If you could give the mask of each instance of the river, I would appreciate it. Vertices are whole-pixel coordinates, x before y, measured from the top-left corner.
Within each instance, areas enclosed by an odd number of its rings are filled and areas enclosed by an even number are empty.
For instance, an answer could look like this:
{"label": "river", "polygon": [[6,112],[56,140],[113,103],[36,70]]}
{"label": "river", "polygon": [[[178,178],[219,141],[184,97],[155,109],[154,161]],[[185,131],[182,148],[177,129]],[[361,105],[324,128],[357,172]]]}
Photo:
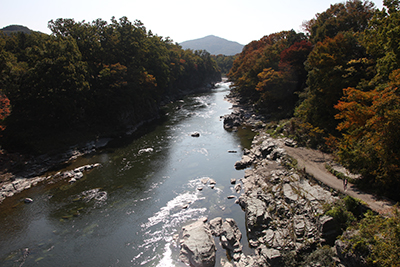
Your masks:
{"label": "river", "polygon": [[[0,208],[0,266],[184,266],[178,260],[179,248],[174,239],[182,227],[202,217],[214,218],[218,216],[235,219],[243,235],[244,253],[252,253],[247,244],[244,213],[234,199],[227,199],[228,195],[236,194],[230,182],[230,178],[241,179],[245,173],[234,169],[234,163],[242,158],[242,147],[250,147],[253,132],[243,129],[233,133],[224,130],[221,116],[230,113],[231,104],[223,99],[229,92],[229,83],[221,82],[209,93],[190,96],[168,106],[168,116],[163,120],[147,126],[147,133],[137,137],[126,137],[111,141],[107,146],[95,153],[78,158],[66,168],[71,169],[87,164],[100,163],[101,166],[85,174],[83,178],[75,183],[69,184],[67,180],[52,184],[44,184],[36,186],[4,201]],[[208,185],[204,186],[200,180],[205,177],[210,177],[217,182],[213,189]],[[227,259],[225,251],[217,245],[217,267],[222,259]],[[33,198],[33,203],[25,204],[20,201],[25,197]],[[196,131],[200,133],[199,138],[189,135]],[[230,149],[239,153],[227,153]]]}

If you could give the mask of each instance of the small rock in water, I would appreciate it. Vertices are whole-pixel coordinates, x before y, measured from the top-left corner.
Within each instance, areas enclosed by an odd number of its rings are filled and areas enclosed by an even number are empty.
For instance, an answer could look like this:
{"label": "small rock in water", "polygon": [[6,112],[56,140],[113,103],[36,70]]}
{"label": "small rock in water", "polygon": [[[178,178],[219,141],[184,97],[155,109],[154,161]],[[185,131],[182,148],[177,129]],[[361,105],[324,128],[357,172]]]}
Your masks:
{"label": "small rock in water", "polygon": [[197,190],[202,191],[203,189],[203,187],[198,187]]}
{"label": "small rock in water", "polygon": [[193,137],[199,137],[200,135],[200,133],[199,132],[195,132],[190,135]]}
{"label": "small rock in water", "polygon": [[154,149],[152,148],[144,148],[146,149],[142,149],[138,151],[138,154],[148,153],[153,152]]}
{"label": "small rock in water", "polygon": [[237,153],[237,151],[235,150],[228,150],[228,153]]}
{"label": "small rock in water", "polygon": [[239,193],[241,190],[241,184],[236,184],[234,188],[237,193]]}
{"label": "small rock in water", "polygon": [[231,195],[230,195],[226,198],[231,199],[232,199],[236,197],[237,196]]}
{"label": "small rock in water", "polygon": [[32,203],[33,201],[33,199],[29,198],[25,198],[24,201],[26,203]]}
{"label": "small rock in water", "polygon": [[182,209],[187,209],[188,208],[188,204],[186,204],[182,206]]}
{"label": "small rock in water", "polygon": [[201,181],[203,184],[207,184],[207,182],[211,179],[209,177],[205,177],[201,179]]}
{"label": "small rock in water", "polygon": [[232,178],[231,180],[230,178],[230,183],[233,184],[237,183],[236,182],[236,179]]}
{"label": "small rock in water", "polygon": [[209,180],[210,184],[211,185],[215,185],[216,183],[217,182],[213,179],[211,179]]}

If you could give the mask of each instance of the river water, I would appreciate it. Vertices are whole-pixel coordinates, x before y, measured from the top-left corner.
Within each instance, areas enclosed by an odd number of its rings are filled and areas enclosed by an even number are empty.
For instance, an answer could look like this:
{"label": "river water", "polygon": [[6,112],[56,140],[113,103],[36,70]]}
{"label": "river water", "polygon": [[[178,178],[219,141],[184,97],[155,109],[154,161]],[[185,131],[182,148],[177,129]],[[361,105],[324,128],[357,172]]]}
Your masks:
{"label": "river water", "polygon": [[[242,157],[242,147],[250,146],[252,134],[249,130],[239,129],[238,133],[225,131],[220,116],[230,113],[231,104],[224,100],[224,96],[229,93],[229,83],[218,83],[211,93],[189,96],[169,106],[167,118],[148,126],[147,133],[139,137],[129,137],[111,141],[106,147],[95,153],[78,158],[66,169],[71,169],[87,164],[100,163],[101,167],[95,169],[73,184],[63,181],[54,184],[38,185],[5,201],[0,207],[0,266],[183,266],[178,260],[179,248],[174,239],[182,227],[202,217],[214,218],[218,216],[235,219],[243,235],[242,242],[246,253],[252,252],[248,246],[245,228],[245,216],[239,205],[235,204],[235,199],[226,199],[230,195],[236,195],[230,182],[231,178],[241,179],[244,175],[243,171],[234,170],[234,163]],[[209,185],[204,186],[200,180],[205,177],[210,177],[217,182],[213,190]],[[224,250],[217,246],[217,267],[222,259],[228,260]],[[25,197],[31,197],[35,201],[26,205],[20,201]],[[196,131],[200,133],[200,137],[193,137],[189,134]],[[232,149],[239,153],[227,153]]]}

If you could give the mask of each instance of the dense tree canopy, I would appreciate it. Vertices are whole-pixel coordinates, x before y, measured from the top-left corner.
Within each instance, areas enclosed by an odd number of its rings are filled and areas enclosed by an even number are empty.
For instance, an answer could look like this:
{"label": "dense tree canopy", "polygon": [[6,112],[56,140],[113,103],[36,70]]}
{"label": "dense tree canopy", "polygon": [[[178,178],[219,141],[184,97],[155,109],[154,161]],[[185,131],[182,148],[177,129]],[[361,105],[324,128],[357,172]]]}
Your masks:
{"label": "dense tree canopy", "polygon": [[324,130],[325,132],[334,134],[338,122],[333,118],[337,112],[333,107],[343,95],[343,89],[351,86],[356,87],[369,74],[366,70],[368,66],[367,56],[364,49],[360,44],[357,35],[349,32],[344,34],[340,33],[333,38],[327,37],[323,42],[319,42],[314,48],[310,54],[305,64],[308,71],[307,89],[303,93],[304,100],[297,109],[297,112],[300,117],[314,126]]}
{"label": "dense tree canopy", "polygon": [[255,103],[260,111],[265,112],[279,111],[281,113],[286,113],[293,109],[293,106],[296,101],[296,97],[293,93],[301,88],[306,74],[302,66],[303,62],[312,48],[305,40],[305,35],[297,33],[293,31],[284,31],[266,36],[258,41],[253,41],[244,48],[242,52],[234,62],[228,76],[234,83],[236,91],[246,100]]}
{"label": "dense tree canopy", "polygon": [[325,37],[334,38],[337,34],[347,32],[361,32],[368,28],[368,24],[375,11],[373,2],[365,1],[365,2],[358,0],[350,0],[343,3],[332,4],[325,12],[319,13],[314,18],[303,24],[304,29],[309,33],[311,42],[315,44],[324,41]]}
{"label": "dense tree canopy", "polygon": [[90,23],[84,21],[76,22],[72,19],[60,19],[49,21],[49,27],[53,33],[49,35],[39,33],[2,35],[0,39],[0,90],[10,101],[12,112],[5,122],[7,126],[3,143],[10,147],[14,144],[26,149],[24,142],[26,135],[56,129],[60,130],[83,125],[87,127],[103,125],[103,128],[121,128],[157,117],[160,104],[167,99],[206,85],[221,78],[217,64],[207,52],[184,50],[169,39],[165,39],[148,31],[140,21],[130,22],[125,16],[117,20],[112,18],[110,23],[99,19]]}
{"label": "dense tree canopy", "polygon": [[[341,162],[354,171],[362,174],[366,182],[380,189],[382,193],[398,198],[398,191],[400,187],[400,163],[400,146],[398,140],[400,132],[400,94],[399,90],[400,80],[399,60],[400,56],[398,46],[400,38],[399,33],[400,25],[399,21],[400,11],[399,2],[394,0],[385,2],[389,14],[384,10],[377,12],[371,23],[372,27],[366,31],[366,37],[364,43],[368,52],[372,55],[374,62],[375,76],[369,80],[369,85],[374,88],[363,86],[344,88],[344,95],[335,107],[339,112],[335,117],[341,120],[337,128],[343,133],[343,137],[338,139],[338,154]],[[376,47],[378,42],[381,47]]]}
{"label": "dense tree canopy", "polygon": [[221,72],[221,74],[226,76],[229,72],[233,65],[233,63],[236,58],[236,56],[228,56],[220,54],[218,55],[212,55],[213,59],[216,61]]}

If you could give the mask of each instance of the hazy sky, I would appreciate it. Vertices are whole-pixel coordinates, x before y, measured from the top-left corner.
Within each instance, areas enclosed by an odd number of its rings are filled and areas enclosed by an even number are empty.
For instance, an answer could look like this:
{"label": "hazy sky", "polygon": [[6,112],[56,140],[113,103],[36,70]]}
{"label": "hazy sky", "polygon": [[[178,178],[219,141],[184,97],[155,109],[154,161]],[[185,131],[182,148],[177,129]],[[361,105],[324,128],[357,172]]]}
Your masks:
{"label": "hazy sky", "polygon": [[[324,11],[332,4],[344,1],[326,0],[204,0],[199,1],[189,0],[74,0],[0,0],[0,28],[13,24],[23,25],[33,30],[50,33],[47,24],[51,19],[64,18],[72,18],[76,21],[84,20],[88,22],[100,18],[109,22],[112,16],[119,18],[125,15],[130,21],[141,20],[147,30],[151,30],[155,34],[165,37],[169,36],[174,42],[182,42],[188,40],[200,38],[209,35],[215,35],[233,41],[246,44],[254,40],[258,40],[265,35],[284,30],[290,30],[301,31],[302,22],[312,19],[316,14]],[[382,0],[374,0],[376,7],[382,8]]]}

